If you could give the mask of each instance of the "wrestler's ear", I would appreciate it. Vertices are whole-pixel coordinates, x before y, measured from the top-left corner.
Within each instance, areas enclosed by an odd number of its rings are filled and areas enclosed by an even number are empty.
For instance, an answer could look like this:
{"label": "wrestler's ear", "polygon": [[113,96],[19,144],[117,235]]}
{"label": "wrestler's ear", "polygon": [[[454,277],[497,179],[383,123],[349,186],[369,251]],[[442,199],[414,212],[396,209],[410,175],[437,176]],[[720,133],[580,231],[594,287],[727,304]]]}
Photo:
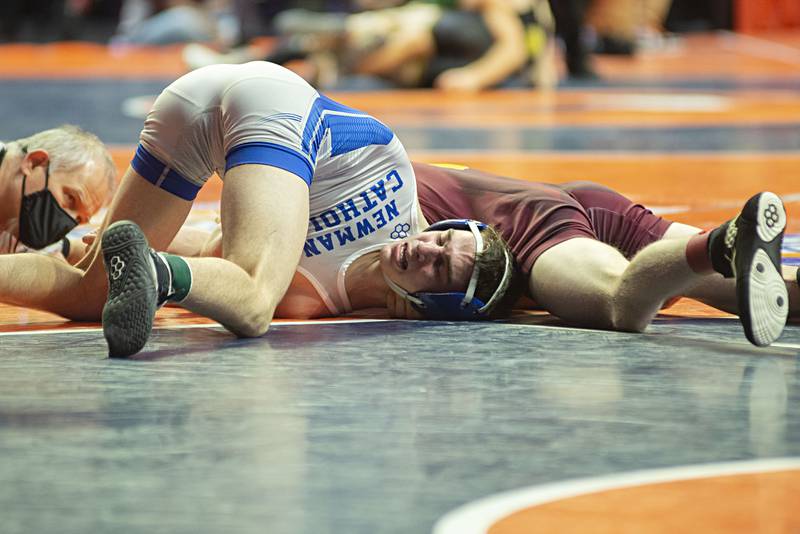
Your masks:
{"label": "wrestler's ear", "polygon": [[49,155],[47,151],[43,149],[35,149],[27,152],[23,158],[21,166],[22,170],[29,173],[36,167],[46,165],[49,161]]}

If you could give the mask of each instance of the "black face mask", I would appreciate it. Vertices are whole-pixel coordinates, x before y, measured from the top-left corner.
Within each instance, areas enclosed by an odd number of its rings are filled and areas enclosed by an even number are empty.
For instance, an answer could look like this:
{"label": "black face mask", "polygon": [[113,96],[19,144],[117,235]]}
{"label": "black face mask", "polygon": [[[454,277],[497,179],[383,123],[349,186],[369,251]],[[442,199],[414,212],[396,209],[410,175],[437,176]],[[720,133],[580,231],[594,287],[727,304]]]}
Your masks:
{"label": "black face mask", "polygon": [[41,249],[60,240],[68,233],[77,226],[78,222],[59,205],[56,199],[48,188],[49,182],[49,162],[46,168],[46,180],[44,190],[25,195],[26,176],[23,176],[22,187],[22,196],[19,217],[19,241],[33,249]]}

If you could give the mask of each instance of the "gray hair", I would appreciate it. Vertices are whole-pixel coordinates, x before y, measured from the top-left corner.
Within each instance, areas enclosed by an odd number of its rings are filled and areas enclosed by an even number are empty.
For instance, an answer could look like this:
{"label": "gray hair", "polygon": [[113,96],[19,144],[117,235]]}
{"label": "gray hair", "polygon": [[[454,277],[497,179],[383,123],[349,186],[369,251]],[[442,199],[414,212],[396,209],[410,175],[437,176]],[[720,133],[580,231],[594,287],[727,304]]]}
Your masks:
{"label": "gray hair", "polygon": [[104,167],[104,174],[109,191],[108,200],[116,189],[116,167],[107,148],[97,136],[74,125],[67,124],[55,128],[36,133],[28,137],[15,140],[19,145],[26,147],[28,151],[39,149],[45,150],[49,153],[51,171],[85,173],[88,164],[96,161]]}

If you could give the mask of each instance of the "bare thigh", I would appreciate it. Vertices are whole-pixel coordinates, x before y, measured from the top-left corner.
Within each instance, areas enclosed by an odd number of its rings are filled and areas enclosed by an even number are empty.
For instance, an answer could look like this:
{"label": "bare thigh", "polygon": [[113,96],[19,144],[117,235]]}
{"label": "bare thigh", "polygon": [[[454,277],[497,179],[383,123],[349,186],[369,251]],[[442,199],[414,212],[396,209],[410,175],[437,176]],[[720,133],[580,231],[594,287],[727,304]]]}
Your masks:
{"label": "bare thigh", "polygon": [[308,227],[309,201],[308,187],[303,180],[287,171],[274,167],[250,164],[235,167],[226,173],[221,205],[222,233],[221,258],[193,258],[187,261],[192,268],[192,291],[182,303],[184,307],[218,321],[235,334],[248,337],[259,336],[267,331],[277,305],[285,293],[298,265]]}
{"label": "bare thigh", "polygon": [[308,186],[296,176],[281,169],[259,165],[244,165],[229,171],[223,188],[221,216],[222,246],[222,257],[240,266],[254,278],[259,285],[277,289],[282,288],[281,297],[293,276],[299,261],[308,227],[309,209]]}

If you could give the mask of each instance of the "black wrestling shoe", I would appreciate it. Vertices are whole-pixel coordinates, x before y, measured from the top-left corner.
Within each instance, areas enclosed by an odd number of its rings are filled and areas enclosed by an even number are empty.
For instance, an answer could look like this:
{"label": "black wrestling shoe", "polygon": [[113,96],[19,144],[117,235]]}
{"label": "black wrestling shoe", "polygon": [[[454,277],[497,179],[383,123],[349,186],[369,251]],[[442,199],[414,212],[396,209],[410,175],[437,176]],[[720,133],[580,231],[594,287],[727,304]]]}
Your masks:
{"label": "black wrestling shoe", "polygon": [[738,217],[714,230],[709,237],[709,255],[715,270],[727,277],[735,276],[739,316],[748,340],[756,346],[767,346],[779,337],[785,325],[788,314],[788,295],[781,271],[781,245],[786,222],[786,214],[781,200],[773,193],[763,192],[749,199]]}
{"label": "black wrestling shoe", "polygon": [[127,357],[139,352],[144,346],[150,335],[157,306],[158,291],[155,271],[150,249],[145,236],[141,230],[135,223],[128,221],[119,221],[109,226],[102,236],[102,251],[109,284],[108,298],[103,309],[102,318],[103,331],[109,348],[109,357]]}

